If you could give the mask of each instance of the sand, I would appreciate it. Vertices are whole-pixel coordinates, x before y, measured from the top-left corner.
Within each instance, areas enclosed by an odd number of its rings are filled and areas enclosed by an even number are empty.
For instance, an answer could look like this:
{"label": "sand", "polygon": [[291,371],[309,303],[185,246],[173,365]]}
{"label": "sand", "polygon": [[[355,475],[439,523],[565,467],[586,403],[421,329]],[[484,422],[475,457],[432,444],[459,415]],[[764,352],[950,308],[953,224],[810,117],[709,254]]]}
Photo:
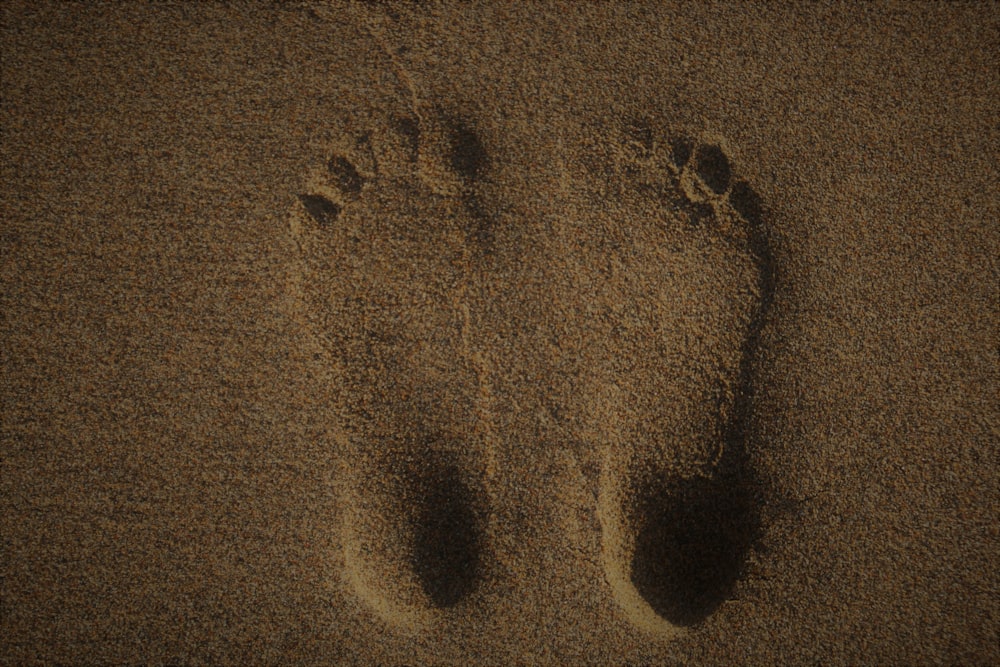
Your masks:
{"label": "sand", "polygon": [[993,5],[554,4],[187,4],[180,7],[9,2],[2,5],[1,284],[0,657],[5,664],[675,664],[990,664],[1000,661],[998,332],[1000,269],[997,184],[998,12]]}

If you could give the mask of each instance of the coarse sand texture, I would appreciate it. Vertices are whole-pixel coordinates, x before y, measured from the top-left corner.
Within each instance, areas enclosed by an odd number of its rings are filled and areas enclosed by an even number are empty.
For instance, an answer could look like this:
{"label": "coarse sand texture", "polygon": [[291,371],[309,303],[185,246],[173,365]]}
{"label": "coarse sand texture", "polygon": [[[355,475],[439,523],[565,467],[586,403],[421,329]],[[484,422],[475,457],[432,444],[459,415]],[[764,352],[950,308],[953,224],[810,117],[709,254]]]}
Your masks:
{"label": "coarse sand texture", "polygon": [[85,2],[2,0],[0,25],[0,665],[181,665],[643,667],[689,665],[1000,665],[1000,67],[1000,2],[727,2],[531,0],[315,0],[291,2]]}

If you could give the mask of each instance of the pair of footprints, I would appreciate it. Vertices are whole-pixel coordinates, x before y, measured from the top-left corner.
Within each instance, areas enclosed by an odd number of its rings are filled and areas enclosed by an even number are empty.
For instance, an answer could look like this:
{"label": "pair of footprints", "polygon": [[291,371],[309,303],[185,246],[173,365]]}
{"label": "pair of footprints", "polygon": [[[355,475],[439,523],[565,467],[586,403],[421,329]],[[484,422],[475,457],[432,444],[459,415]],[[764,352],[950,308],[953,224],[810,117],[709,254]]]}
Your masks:
{"label": "pair of footprints", "polygon": [[343,429],[342,490],[346,578],[364,601],[389,623],[417,628],[481,600],[484,584],[499,575],[499,533],[524,527],[498,524],[491,509],[514,475],[498,460],[543,460],[558,449],[579,464],[577,477],[556,480],[589,488],[605,583],[627,619],[666,636],[703,619],[730,594],[757,530],[757,496],[745,458],[752,383],[751,361],[770,287],[768,254],[762,238],[760,200],[745,181],[734,179],[726,153],[716,144],[695,142],[638,120],[581,129],[553,178],[538,174],[539,193],[508,188],[503,164],[468,122],[425,114],[376,122],[374,130],[346,137],[324,166],[311,175],[290,221],[301,255],[297,286],[301,314],[320,345],[332,378],[329,411]]}

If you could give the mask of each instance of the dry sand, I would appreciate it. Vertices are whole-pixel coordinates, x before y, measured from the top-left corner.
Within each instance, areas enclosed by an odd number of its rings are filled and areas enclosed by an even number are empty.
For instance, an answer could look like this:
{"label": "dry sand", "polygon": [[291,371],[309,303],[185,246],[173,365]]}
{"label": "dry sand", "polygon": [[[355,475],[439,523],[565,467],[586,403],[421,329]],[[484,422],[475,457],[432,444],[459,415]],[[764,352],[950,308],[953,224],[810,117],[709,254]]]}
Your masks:
{"label": "dry sand", "polygon": [[1000,253],[997,194],[1000,16],[996,5],[557,4],[87,5],[5,2],[2,12],[2,237],[0,658],[5,663],[489,664],[990,664],[1000,661],[1000,486],[997,481]]}

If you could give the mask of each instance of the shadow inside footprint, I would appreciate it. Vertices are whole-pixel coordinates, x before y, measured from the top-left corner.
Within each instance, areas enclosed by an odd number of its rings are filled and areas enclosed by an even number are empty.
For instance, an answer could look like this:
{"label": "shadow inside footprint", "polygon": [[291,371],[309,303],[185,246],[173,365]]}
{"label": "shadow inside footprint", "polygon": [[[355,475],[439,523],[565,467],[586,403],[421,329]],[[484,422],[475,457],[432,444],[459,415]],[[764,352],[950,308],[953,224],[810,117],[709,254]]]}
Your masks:
{"label": "shadow inside footprint", "polygon": [[454,171],[467,182],[475,179],[488,167],[488,155],[475,130],[466,122],[460,119],[452,119],[450,123],[451,145],[450,163]]}
{"label": "shadow inside footprint", "polygon": [[716,194],[723,194],[731,181],[731,168],[727,157],[718,145],[707,145],[699,148],[696,158],[695,171],[706,186]]}
{"label": "shadow inside footprint", "polygon": [[729,461],[722,464],[729,469],[711,478],[695,477],[669,487],[645,492],[639,508],[639,524],[631,570],[633,585],[655,612],[675,626],[689,626],[706,618],[726,599],[742,573],[745,556],[758,531],[758,521],[749,473],[738,461]]}
{"label": "shadow inside footprint", "polygon": [[328,226],[335,222],[342,210],[341,206],[320,195],[306,194],[299,194],[298,198],[309,215],[322,227]]}
{"label": "shadow inside footprint", "polygon": [[480,527],[474,509],[474,494],[463,478],[458,466],[444,457],[435,455],[427,464],[418,489],[419,500],[414,530],[413,570],[430,600],[438,607],[451,607],[473,590],[478,579],[480,566]]}
{"label": "shadow inside footprint", "polygon": [[342,192],[354,196],[359,195],[362,189],[364,183],[364,179],[350,161],[343,157],[335,155],[329,159],[327,166],[328,171]]}
{"label": "shadow inside footprint", "polygon": [[474,242],[477,249],[483,252],[489,252],[492,247],[495,233],[495,220],[492,212],[476,191],[475,185],[490,167],[490,157],[476,129],[464,119],[457,117],[450,117],[446,122],[448,134],[449,150],[447,157],[449,167],[458,177],[463,184],[464,191],[462,197],[471,218],[470,224],[465,229],[467,238]]}

